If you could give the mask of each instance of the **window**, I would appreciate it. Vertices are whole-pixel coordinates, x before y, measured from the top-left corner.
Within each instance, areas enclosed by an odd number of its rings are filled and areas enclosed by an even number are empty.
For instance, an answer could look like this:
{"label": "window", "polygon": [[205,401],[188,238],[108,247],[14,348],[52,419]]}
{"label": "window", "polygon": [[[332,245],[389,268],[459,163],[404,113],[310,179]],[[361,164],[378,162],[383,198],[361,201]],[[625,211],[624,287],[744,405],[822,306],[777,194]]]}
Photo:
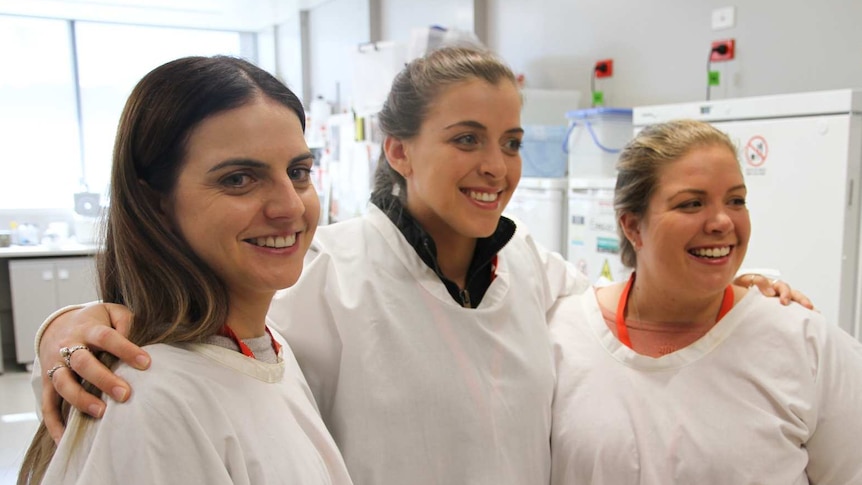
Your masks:
{"label": "window", "polygon": [[249,40],[254,35],[235,32],[144,26],[6,16],[0,16],[0,124],[0,206],[4,209],[72,209],[74,200],[73,194],[85,188],[103,195],[107,194],[114,137],[122,108],[133,87],[142,76],[160,64],[182,56],[219,54],[254,57]]}
{"label": "window", "polygon": [[0,16],[0,84],[0,176],[0,207],[7,209],[71,207],[74,193],[81,184],[81,161],[69,23],[61,20],[53,20]]}
{"label": "window", "polygon": [[239,33],[231,32],[76,22],[75,27],[77,50],[83,136],[85,176],[90,190],[105,194],[110,176],[113,143],[119,118],[126,99],[134,86],[148,71],[170,60],[190,55],[240,55],[241,39]]}

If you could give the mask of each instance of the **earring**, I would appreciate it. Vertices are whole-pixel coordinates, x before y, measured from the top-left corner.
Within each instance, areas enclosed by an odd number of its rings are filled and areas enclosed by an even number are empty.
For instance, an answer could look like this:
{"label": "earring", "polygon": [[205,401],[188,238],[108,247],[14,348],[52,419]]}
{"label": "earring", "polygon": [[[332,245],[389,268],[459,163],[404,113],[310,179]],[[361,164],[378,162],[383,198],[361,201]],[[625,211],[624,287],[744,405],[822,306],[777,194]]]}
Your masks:
{"label": "earring", "polygon": [[400,195],[401,189],[399,184],[397,183],[393,183],[392,189],[391,191],[391,195],[395,197],[399,197]]}

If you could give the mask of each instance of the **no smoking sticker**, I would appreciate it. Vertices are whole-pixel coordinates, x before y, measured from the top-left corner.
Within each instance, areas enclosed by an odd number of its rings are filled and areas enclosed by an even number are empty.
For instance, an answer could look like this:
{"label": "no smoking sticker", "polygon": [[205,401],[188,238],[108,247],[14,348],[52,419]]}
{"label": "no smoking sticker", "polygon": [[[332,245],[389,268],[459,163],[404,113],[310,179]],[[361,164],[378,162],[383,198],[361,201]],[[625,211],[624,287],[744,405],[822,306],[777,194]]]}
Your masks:
{"label": "no smoking sticker", "polygon": [[747,143],[744,150],[746,161],[747,164],[752,167],[759,167],[764,164],[768,156],[769,149],[766,141],[763,137],[758,135],[751,138]]}

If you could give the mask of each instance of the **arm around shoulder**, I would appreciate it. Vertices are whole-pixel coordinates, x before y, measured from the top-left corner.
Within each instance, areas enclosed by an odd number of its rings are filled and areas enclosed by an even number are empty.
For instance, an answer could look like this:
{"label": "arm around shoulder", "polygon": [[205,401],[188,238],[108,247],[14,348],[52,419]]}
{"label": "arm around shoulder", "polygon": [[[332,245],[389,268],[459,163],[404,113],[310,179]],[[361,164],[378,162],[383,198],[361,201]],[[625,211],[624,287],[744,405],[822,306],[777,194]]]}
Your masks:
{"label": "arm around shoulder", "polygon": [[35,355],[38,355],[39,349],[43,334],[52,323],[59,317],[71,311],[83,309],[87,304],[94,303],[99,303],[96,301],[90,303],[70,305],[63,307],[50,314],[43,322],[37,330],[34,341],[34,351]]}
{"label": "arm around shoulder", "polygon": [[40,345],[43,335],[46,330],[57,318],[66,313],[73,310],[78,310],[84,307],[86,304],[77,304],[63,307],[50,314],[43,322],[37,330],[34,341],[34,353],[37,357],[34,362],[31,377],[31,385],[37,404],[37,414],[41,415],[42,387],[42,367],[40,363],[39,355]]}
{"label": "arm around shoulder", "polygon": [[[59,402],[58,395],[70,403],[74,408],[99,418],[104,410],[104,403],[83,389],[77,376],[92,383],[119,401],[124,401],[129,395],[131,390],[127,383],[117,377],[92,354],[99,351],[110,353],[138,369],[145,369],[149,364],[149,354],[127,340],[131,314],[125,306],[114,304],[94,302],[88,304],[66,307],[52,314],[43,324],[37,338],[37,348],[38,364],[33,375],[37,401],[40,402],[46,424],[54,437],[58,438],[62,434],[63,424],[53,403]],[[65,359],[63,353],[64,347],[79,350]],[[50,378],[42,371],[53,368],[57,370]],[[69,370],[62,370],[63,365]]]}

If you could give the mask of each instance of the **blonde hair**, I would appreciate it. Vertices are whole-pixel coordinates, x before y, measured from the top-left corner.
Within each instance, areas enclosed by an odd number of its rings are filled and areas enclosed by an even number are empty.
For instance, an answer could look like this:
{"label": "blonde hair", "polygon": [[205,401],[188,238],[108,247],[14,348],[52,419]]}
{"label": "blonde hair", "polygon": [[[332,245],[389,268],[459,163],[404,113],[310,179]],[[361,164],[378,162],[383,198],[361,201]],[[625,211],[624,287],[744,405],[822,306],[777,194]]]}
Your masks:
{"label": "blonde hair", "polygon": [[623,214],[642,216],[646,213],[649,201],[657,187],[659,170],[664,166],[678,160],[696,148],[714,145],[726,146],[735,155],[738,149],[728,136],[708,123],[692,120],[682,119],[649,126],[643,129],[633,140],[628,143],[620,155],[616,167],[618,172],[614,197],[614,206],[620,240],[621,258],[624,265],[631,268],[635,268],[637,261],[636,253],[632,244],[626,237],[619,222]]}

